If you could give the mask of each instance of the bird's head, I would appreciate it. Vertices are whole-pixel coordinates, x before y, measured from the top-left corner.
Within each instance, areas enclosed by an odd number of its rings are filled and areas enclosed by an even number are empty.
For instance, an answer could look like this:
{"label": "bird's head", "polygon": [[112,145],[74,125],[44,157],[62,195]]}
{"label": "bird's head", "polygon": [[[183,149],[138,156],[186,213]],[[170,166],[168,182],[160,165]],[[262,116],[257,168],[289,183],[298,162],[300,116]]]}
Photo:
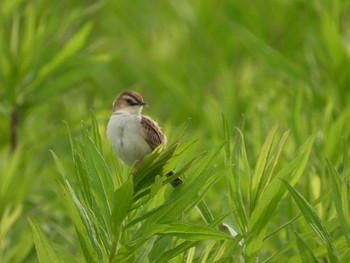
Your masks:
{"label": "bird's head", "polygon": [[140,114],[142,110],[143,106],[147,105],[143,100],[142,96],[136,92],[134,91],[129,91],[120,92],[113,103],[113,112],[115,112],[119,110],[124,110],[130,113],[131,114]]}

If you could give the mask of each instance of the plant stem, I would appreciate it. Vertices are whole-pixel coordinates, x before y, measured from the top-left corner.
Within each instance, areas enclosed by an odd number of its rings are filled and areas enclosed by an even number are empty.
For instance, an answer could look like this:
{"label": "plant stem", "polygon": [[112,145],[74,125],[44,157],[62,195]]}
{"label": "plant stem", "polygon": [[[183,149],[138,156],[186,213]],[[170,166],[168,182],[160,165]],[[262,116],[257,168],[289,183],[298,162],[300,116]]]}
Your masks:
{"label": "plant stem", "polygon": [[119,238],[116,238],[112,244],[112,246],[110,252],[108,262],[111,263],[112,263],[117,251],[118,243]]}

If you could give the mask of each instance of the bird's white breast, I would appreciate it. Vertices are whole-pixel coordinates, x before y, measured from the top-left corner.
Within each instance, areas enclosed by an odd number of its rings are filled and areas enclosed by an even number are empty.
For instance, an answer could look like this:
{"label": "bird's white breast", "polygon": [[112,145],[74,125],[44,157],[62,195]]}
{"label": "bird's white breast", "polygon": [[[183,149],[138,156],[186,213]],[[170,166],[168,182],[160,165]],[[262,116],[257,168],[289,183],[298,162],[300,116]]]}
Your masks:
{"label": "bird's white breast", "polygon": [[140,124],[141,116],[129,113],[125,111],[119,111],[114,113],[113,113],[107,125],[107,129],[106,133],[112,147],[120,159],[124,162],[129,165],[133,164],[135,161],[142,160],[144,156],[148,154],[152,151],[149,145],[144,139],[141,134],[141,126]]}

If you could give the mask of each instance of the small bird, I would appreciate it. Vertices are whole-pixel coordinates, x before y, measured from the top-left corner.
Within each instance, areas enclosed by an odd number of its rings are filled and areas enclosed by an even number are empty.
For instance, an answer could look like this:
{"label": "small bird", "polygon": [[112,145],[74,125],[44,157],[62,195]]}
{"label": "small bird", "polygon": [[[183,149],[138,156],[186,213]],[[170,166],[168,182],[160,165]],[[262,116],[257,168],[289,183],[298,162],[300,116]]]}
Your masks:
{"label": "small bird", "polygon": [[[136,162],[135,170],[146,155],[150,153],[162,143],[164,149],[167,143],[167,138],[157,123],[147,116],[141,114],[143,106],[147,105],[144,101],[141,95],[134,91],[129,90],[119,93],[113,103],[113,107],[112,114],[107,125],[107,129],[106,131],[108,139],[113,149],[121,160],[128,165],[131,165]],[[183,181],[179,178],[177,178],[171,183],[175,187]],[[171,176],[174,172],[172,171],[167,174],[167,176]]]}

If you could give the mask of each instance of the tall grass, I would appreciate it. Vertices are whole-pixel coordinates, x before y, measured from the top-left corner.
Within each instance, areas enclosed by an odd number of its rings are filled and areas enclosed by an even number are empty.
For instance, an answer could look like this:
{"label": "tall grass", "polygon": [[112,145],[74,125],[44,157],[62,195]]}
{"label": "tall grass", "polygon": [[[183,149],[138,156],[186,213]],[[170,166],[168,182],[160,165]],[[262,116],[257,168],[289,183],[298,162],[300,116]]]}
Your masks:
{"label": "tall grass", "polygon": [[[84,1],[56,2],[41,0],[18,1],[2,0],[0,11],[0,225],[0,262],[205,262],[317,262],[349,262],[349,134],[350,130],[349,85],[349,3],[345,1],[207,1]],[[110,106],[116,94],[124,89],[136,89],[152,107],[144,111],[160,123],[172,143],[165,152],[157,150],[147,158],[135,177],[130,176],[130,169],[118,161],[107,143],[104,130],[110,113]],[[174,169],[185,181],[180,187],[173,189],[163,174]],[[68,135],[63,119],[70,126]],[[96,116],[90,120],[91,108]]]}

